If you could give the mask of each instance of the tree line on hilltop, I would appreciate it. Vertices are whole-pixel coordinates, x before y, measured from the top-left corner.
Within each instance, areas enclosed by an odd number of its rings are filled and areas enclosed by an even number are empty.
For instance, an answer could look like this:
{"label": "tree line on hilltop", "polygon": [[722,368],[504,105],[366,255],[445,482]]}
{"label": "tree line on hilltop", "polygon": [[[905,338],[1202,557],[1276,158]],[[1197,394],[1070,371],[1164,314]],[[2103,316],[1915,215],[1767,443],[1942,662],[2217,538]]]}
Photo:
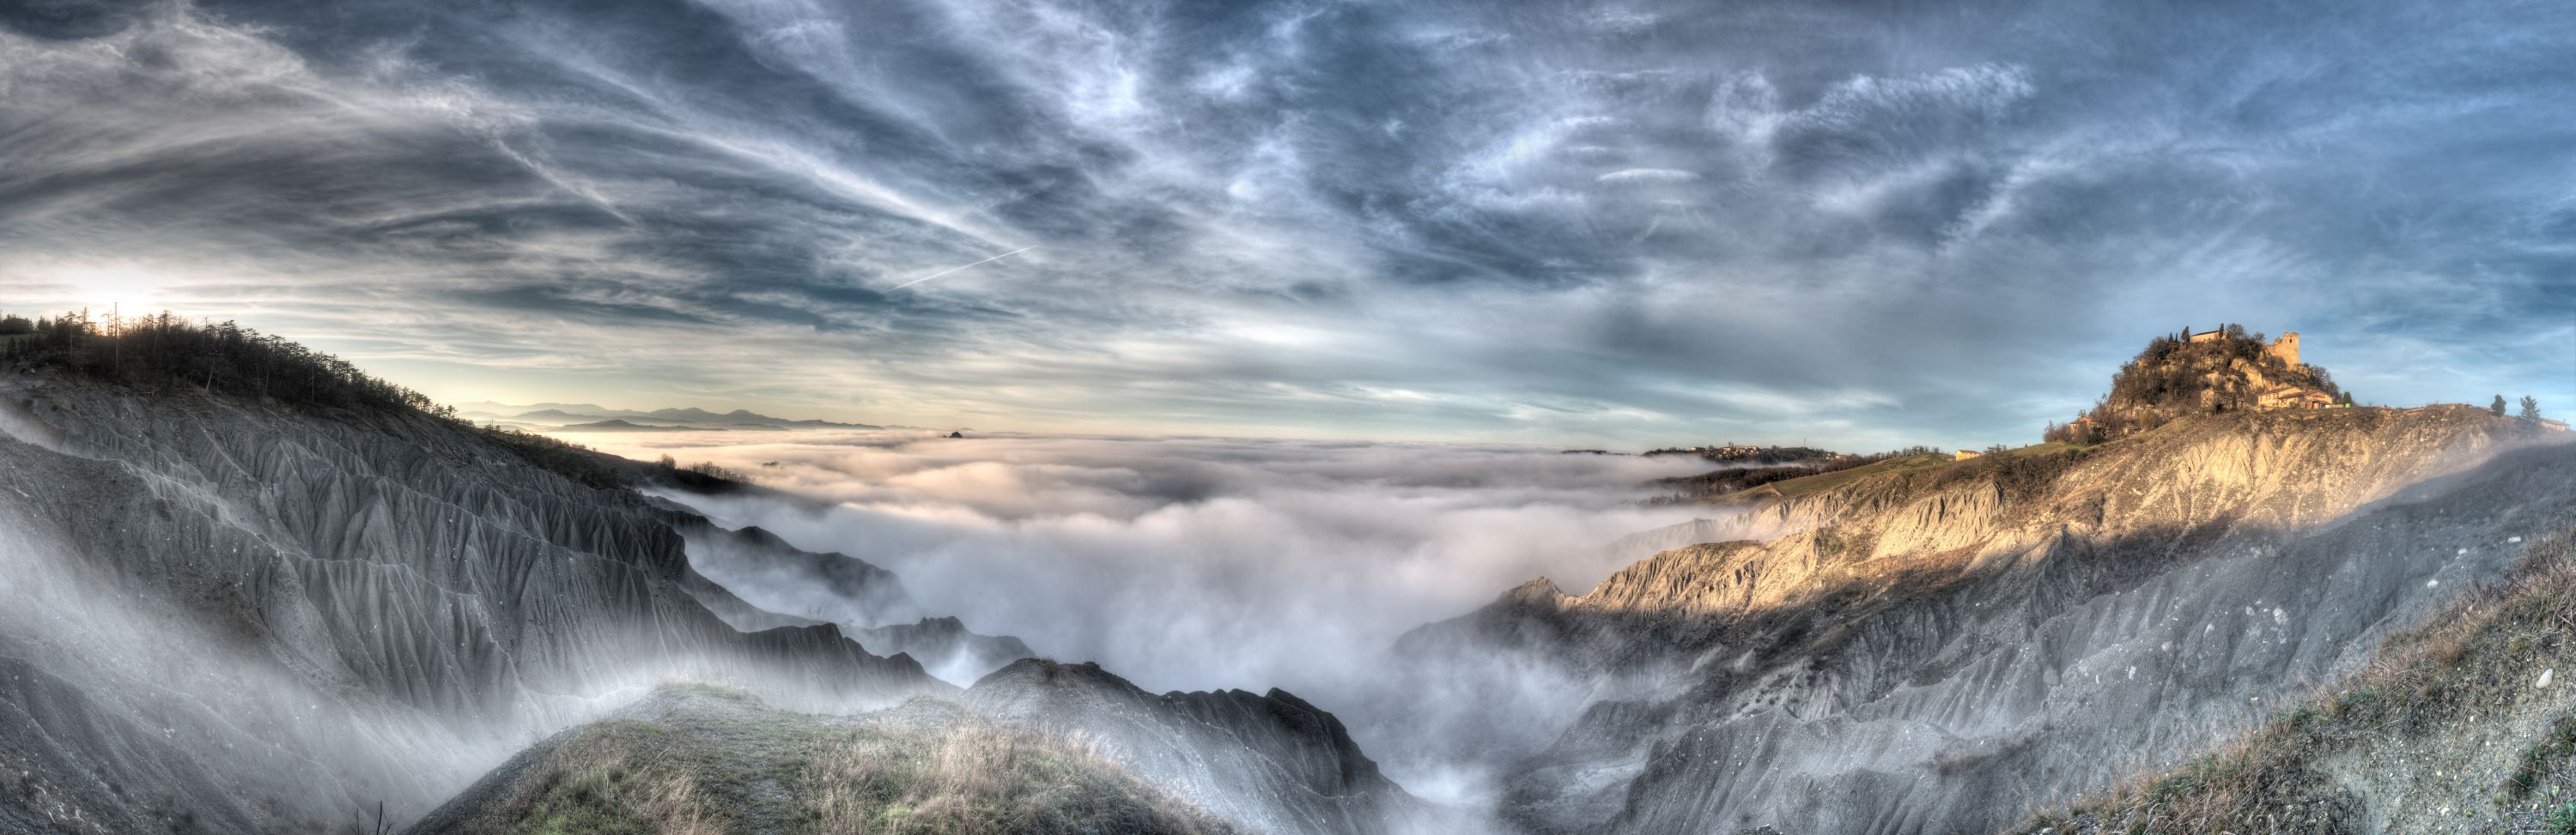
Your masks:
{"label": "tree line on hilltop", "polygon": [[[2520,400],[2520,411],[2515,417],[2527,429],[2537,429],[2542,421],[2542,416],[2536,398],[2525,394]],[[2507,416],[2507,401],[2503,395],[2497,394],[2489,407],[2490,414],[2499,418]]]}
{"label": "tree line on hilltop", "polygon": [[257,398],[306,409],[412,409],[443,418],[454,416],[452,408],[439,405],[420,393],[367,374],[341,358],[230,322],[195,324],[168,312],[134,317],[96,317],[82,311],[31,321],[11,314],[0,321],[0,367],[55,371],[146,388],[187,387],[207,393]]}
{"label": "tree line on hilltop", "polygon": [[1803,460],[1770,466],[1731,467],[1694,475],[1657,479],[1654,484],[1680,489],[1681,493],[1656,499],[1654,503],[1669,504],[1734,493],[1786,480],[1846,470],[1896,458],[1941,454],[1932,447],[1918,445],[1889,451],[1858,455],[1842,454],[1802,447],[1798,448],[1814,453]]}

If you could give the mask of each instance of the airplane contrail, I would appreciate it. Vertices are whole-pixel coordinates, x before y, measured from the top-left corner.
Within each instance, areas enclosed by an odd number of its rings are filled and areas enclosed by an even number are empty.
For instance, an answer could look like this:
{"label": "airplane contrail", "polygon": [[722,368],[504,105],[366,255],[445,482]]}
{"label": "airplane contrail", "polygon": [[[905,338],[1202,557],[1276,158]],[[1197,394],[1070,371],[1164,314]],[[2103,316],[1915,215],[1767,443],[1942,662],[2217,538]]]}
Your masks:
{"label": "airplane contrail", "polygon": [[904,288],[952,273],[1020,253],[1035,248],[1033,245],[1008,252],[975,262],[946,270],[889,288],[885,292]]}

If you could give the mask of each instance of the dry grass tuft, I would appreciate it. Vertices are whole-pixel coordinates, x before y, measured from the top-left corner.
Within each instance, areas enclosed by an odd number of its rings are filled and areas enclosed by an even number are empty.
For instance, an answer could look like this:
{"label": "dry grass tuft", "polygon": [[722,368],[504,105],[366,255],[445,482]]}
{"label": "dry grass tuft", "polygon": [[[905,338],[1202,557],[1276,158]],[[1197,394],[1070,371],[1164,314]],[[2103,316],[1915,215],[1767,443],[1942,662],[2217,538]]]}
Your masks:
{"label": "dry grass tuft", "polygon": [[879,728],[837,729],[817,738],[812,790],[805,797],[821,832],[837,835],[897,835],[901,833],[1207,833],[1227,830],[1198,811],[1137,781],[1095,751],[1085,740],[1043,737],[969,720],[939,731]]}
{"label": "dry grass tuft", "polygon": [[718,835],[728,830],[702,799],[697,775],[687,769],[669,767],[663,756],[668,752],[672,729],[653,723],[630,720],[608,720],[586,731],[539,764],[493,814],[484,815],[466,827],[469,833],[629,833],[659,835]]}

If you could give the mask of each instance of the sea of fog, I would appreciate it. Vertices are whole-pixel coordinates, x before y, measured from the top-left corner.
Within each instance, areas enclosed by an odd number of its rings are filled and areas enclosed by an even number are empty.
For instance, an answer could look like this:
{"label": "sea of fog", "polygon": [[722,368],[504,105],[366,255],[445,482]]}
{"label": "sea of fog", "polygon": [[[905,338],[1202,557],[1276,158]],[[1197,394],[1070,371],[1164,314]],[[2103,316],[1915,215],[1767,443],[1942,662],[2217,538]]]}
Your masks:
{"label": "sea of fog", "polygon": [[1573,454],[1530,448],[1194,437],[1024,436],[994,434],[955,440],[915,431],[585,433],[575,439],[609,452],[647,460],[667,453],[685,464],[710,461],[811,500],[670,494],[729,526],[758,525],[807,550],[843,552],[894,571],[928,613],[957,615],[978,633],[1018,635],[1040,654],[1062,661],[1095,661],[1150,691],[1283,688],[1365,726],[1382,652],[1409,628],[1469,612],[1523,581],[1544,574],[1576,594],[1641,555],[1607,548],[1618,537],[1707,515],[1707,509],[1645,507],[1651,479],[1705,471],[1699,459]]}

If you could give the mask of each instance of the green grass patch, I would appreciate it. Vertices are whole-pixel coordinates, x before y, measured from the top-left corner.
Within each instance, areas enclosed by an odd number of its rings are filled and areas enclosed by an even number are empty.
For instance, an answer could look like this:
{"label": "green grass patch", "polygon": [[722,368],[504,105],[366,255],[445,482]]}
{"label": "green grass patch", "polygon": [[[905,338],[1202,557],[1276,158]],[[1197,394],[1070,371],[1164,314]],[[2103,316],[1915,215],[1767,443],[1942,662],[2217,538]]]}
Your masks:
{"label": "green grass patch", "polygon": [[2576,715],[2560,717],[2543,737],[2526,748],[2513,775],[2508,781],[2508,797],[2518,800],[2529,797],[2541,784],[2543,779],[2576,756]]}
{"label": "green grass patch", "polygon": [[1909,471],[1941,466],[1953,463],[1945,455],[1927,454],[1894,458],[1855,468],[1776,482],[1768,486],[1785,496],[1798,496],[1829,489],[1867,477],[1884,473]]}

